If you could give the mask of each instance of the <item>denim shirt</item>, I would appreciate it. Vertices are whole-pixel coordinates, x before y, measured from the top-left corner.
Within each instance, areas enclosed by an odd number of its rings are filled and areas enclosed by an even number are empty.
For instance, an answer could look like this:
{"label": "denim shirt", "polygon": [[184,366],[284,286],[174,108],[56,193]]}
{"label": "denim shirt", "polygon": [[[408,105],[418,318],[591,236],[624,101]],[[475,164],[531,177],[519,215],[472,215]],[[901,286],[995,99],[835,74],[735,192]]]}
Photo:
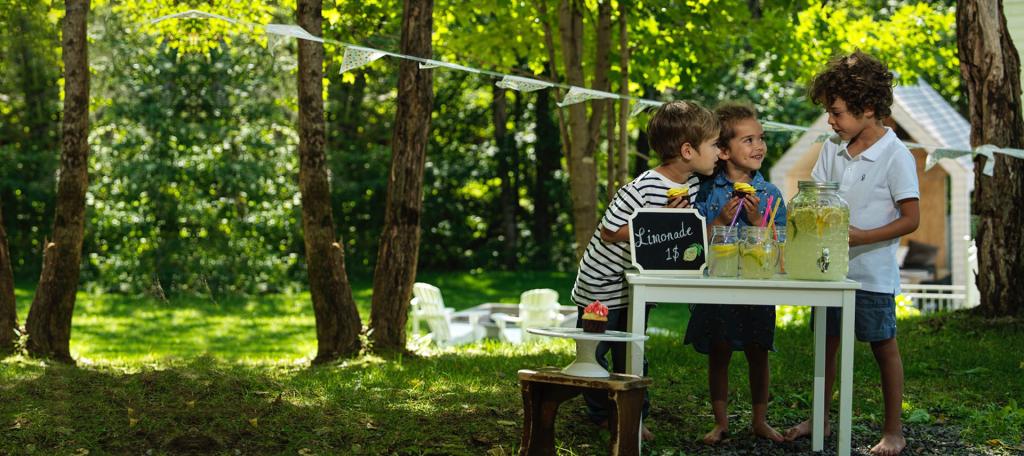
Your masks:
{"label": "denim shirt", "polygon": [[[702,182],[697,196],[695,205],[702,214],[707,218],[709,225],[719,214],[732,197],[734,183],[727,178],[724,170],[720,170],[708,181]],[[750,183],[756,190],[755,195],[760,199],[759,212],[764,215],[766,209],[768,196],[774,196],[773,204],[782,197],[780,190],[774,185],[765,180],[760,172],[756,171]],[[776,226],[786,226],[786,206],[784,201],[779,206],[774,222]],[[746,211],[741,210],[736,226],[743,226],[758,225],[760,221],[747,221]]]}

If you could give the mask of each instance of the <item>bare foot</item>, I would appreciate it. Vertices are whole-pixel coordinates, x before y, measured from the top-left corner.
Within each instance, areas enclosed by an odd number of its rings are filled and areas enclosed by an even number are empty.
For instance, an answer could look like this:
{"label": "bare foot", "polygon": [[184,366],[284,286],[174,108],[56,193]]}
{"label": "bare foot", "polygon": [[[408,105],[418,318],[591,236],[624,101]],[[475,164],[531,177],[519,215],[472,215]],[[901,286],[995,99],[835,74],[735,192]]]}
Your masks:
{"label": "bare foot", "polygon": [[[811,420],[806,420],[787,430],[784,437],[786,441],[794,441],[801,438],[811,436],[813,428]],[[830,436],[830,426],[826,421],[824,428],[825,437]]]}
{"label": "bare foot", "polygon": [[884,434],[880,442],[873,447],[870,451],[871,454],[881,456],[895,456],[900,454],[906,447],[906,441],[904,437],[900,432],[896,434]]}
{"label": "bare foot", "polygon": [[752,429],[755,436],[761,437],[777,443],[782,443],[785,439],[779,432],[765,422],[757,423],[752,425]]}
{"label": "bare foot", "polygon": [[721,442],[724,438],[728,436],[728,425],[720,425],[716,424],[713,430],[707,433],[703,438],[703,442],[708,445],[714,445]]}

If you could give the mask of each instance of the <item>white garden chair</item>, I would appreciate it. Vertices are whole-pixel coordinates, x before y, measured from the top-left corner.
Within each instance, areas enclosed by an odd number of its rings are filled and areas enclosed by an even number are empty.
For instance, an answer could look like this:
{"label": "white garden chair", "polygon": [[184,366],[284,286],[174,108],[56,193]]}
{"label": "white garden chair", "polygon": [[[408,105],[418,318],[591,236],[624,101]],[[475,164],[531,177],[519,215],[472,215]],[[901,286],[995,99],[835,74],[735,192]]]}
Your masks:
{"label": "white garden chair", "polygon": [[[440,289],[430,284],[417,282],[413,287],[413,297],[410,303],[413,334],[418,334],[421,321],[427,324],[430,330],[429,336],[434,343],[441,347],[446,347],[479,341],[483,336],[483,331],[478,321],[483,314],[475,312],[456,313],[453,308],[445,307]],[[455,321],[455,316],[467,316],[468,323]]]}
{"label": "white garden chair", "polygon": [[[512,316],[501,313],[493,313],[490,318],[497,324],[499,339],[517,344],[533,340],[539,336],[528,333],[525,329],[544,327],[559,326],[565,321],[566,316],[560,312],[561,308],[558,302],[558,293],[551,289],[533,289],[522,293],[518,310],[520,315]],[[513,325],[518,327],[509,327]]]}

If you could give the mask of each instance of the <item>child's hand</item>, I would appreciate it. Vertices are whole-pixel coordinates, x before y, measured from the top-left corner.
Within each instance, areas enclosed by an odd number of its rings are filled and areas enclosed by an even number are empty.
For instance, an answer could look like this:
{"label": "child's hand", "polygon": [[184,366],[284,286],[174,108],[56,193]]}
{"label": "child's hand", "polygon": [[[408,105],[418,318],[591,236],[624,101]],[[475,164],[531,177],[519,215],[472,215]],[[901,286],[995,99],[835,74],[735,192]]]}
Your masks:
{"label": "child's hand", "polygon": [[759,224],[763,215],[760,213],[759,208],[760,199],[753,194],[747,194],[744,198],[744,207],[747,219],[751,225],[755,225]]}
{"label": "child's hand", "polygon": [[737,210],[739,209],[742,199],[734,197],[729,200],[722,208],[716,220],[716,225],[729,225],[733,220]]}
{"label": "child's hand", "polygon": [[870,243],[867,238],[867,234],[866,230],[859,229],[851,225],[849,228],[849,246],[857,246],[866,244]]}
{"label": "child's hand", "polygon": [[665,206],[667,208],[687,208],[690,204],[689,197],[685,196],[680,196],[673,198],[669,199]]}

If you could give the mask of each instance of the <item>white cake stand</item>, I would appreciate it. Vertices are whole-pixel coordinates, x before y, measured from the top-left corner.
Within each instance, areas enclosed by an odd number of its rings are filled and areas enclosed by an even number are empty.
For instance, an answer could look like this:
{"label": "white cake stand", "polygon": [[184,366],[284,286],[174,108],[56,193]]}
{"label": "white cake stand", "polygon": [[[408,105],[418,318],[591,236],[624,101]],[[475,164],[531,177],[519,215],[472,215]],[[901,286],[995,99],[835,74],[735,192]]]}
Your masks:
{"label": "white cake stand", "polygon": [[648,336],[619,331],[607,331],[603,333],[588,333],[579,328],[546,327],[548,328],[530,328],[526,330],[531,333],[544,336],[568,338],[574,339],[576,343],[576,357],[574,361],[562,370],[563,374],[581,377],[596,378],[609,377],[609,372],[596,361],[596,349],[599,342],[630,342],[647,340]]}

